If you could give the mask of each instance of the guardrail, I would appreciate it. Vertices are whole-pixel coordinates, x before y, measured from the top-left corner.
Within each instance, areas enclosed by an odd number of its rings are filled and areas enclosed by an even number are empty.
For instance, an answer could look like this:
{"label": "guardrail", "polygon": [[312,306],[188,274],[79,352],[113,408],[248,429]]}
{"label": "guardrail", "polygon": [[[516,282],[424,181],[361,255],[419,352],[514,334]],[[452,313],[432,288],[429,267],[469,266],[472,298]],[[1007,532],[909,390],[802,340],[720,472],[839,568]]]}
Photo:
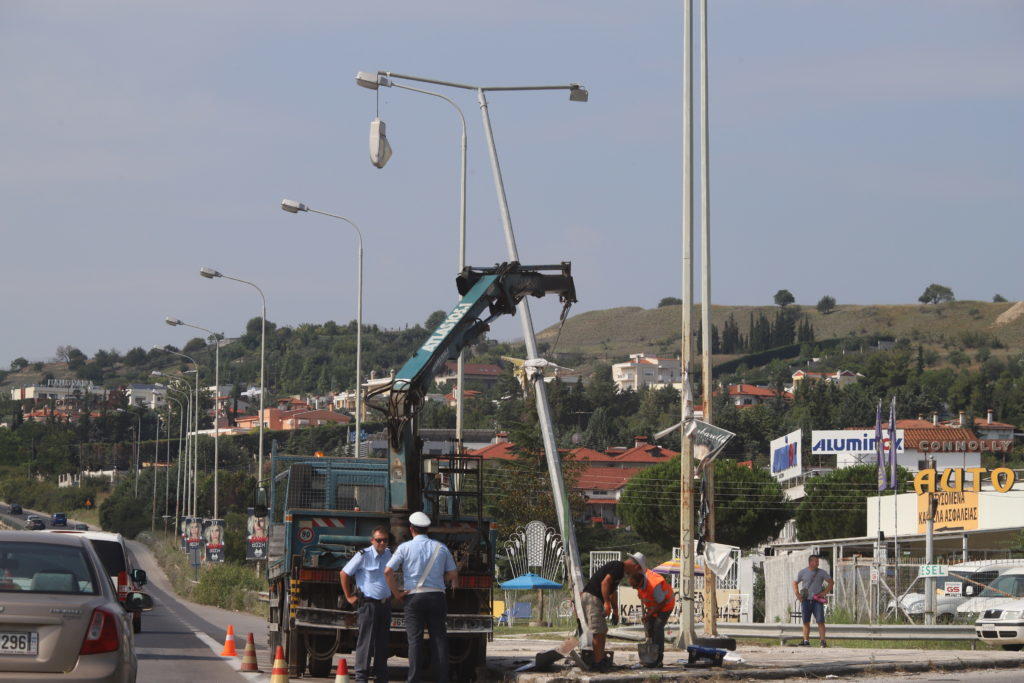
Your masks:
{"label": "guardrail", "polygon": [[[911,641],[933,640],[954,641],[976,641],[975,625],[883,625],[861,624],[831,624],[827,626],[828,639],[902,640]],[[800,624],[720,623],[718,627],[719,635],[737,638],[765,638],[778,639],[782,645],[787,640],[802,640],[802,628]],[[610,636],[627,640],[643,641],[643,627],[624,627],[608,631]]]}

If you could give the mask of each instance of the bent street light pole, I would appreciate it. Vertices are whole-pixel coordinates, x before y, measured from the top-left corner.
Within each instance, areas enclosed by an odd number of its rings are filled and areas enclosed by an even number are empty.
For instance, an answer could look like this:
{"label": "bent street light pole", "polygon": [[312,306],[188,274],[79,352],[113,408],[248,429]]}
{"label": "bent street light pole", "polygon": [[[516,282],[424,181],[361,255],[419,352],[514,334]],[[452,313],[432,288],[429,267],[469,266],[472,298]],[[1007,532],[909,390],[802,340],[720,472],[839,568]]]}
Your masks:
{"label": "bent street light pole", "polygon": [[[701,183],[701,290],[702,354],[703,420],[712,425],[712,359],[711,336],[711,278],[709,162],[708,103],[708,40],[707,21],[708,5],[707,0],[701,0],[700,31],[700,109]],[[704,631],[706,636],[717,636],[717,583],[714,573],[706,561],[704,567]],[[714,464],[709,462],[705,469],[708,510],[706,521],[706,541],[715,542]],[[702,448],[703,456],[707,458],[711,456],[711,448]]]}
{"label": "bent street light pole", "polygon": [[348,223],[356,232],[358,240],[357,284],[357,328],[356,351],[356,426],[355,453],[357,458],[361,456],[362,429],[362,404],[361,335],[363,325],[362,314],[363,290],[363,236],[361,230],[355,222],[343,216],[314,209],[296,201],[284,199],[281,203],[282,210],[291,213],[310,212],[334,218]]}
{"label": "bent street light pole", "polygon": [[[460,274],[465,267],[466,249],[467,181],[467,150],[468,144],[466,120],[463,112],[455,101],[440,93],[404,85],[378,75],[375,82],[370,78],[357,79],[357,84],[376,90],[381,85],[392,87],[428,95],[441,99],[451,105],[459,116],[461,127],[460,150],[460,209],[459,232],[458,269]],[[463,445],[464,397],[464,352],[460,352],[457,361],[456,396],[456,448],[461,454]],[[457,480],[460,475],[455,475]]]}
{"label": "bent street light pole", "polygon": [[693,495],[693,443],[686,431],[687,412],[692,409],[685,399],[692,360],[693,250],[693,189],[692,112],[693,108],[692,67],[692,0],[683,0],[684,11],[683,34],[683,89],[684,93],[682,143],[683,173],[682,202],[683,206],[682,245],[682,310],[681,341],[682,389],[680,435],[681,450],[680,485],[680,593],[683,603],[681,611],[677,647],[684,649],[695,641],[694,626],[694,542]]}
{"label": "bent street light pole", "polygon": [[214,457],[213,468],[214,474],[213,495],[213,519],[219,519],[219,429],[220,409],[219,396],[220,392],[219,377],[219,357],[220,339],[217,334],[206,328],[174,318],[169,317],[164,320],[170,326],[185,326],[206,332],[213,341],[215,346],[215,378],[214,401]]}
{"label": "bent street light pole", "polygon": [[266,316],[266,298],[261,288],[252,282],[238,278],[226,275],[214,269],[202,266],[199,271],[201,276],[209,279],[222,278],[248,285],[256,289],[262,300],[261,319],[260,377],[260,388],[258,438],[258,466],[257,483],[258,489],[262,491],[264,441],[264,422],[265,364]]}

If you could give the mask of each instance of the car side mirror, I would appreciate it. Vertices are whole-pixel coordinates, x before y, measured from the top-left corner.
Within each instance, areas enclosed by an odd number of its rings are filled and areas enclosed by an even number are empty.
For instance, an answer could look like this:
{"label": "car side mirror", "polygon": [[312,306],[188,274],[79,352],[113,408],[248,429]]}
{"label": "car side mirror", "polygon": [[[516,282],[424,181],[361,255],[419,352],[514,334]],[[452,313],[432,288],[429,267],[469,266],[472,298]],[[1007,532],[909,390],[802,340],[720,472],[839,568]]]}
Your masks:
{"label": "car side mirror", "polygon": [[974,595],[975,591],[975,587],[971,585],[969,585],[964,588],[964,594],[965,596],[969,596]]}
{"label": "car side mirror", "polygon": [[147,574],[144,570],[140,569],[133,569],[131,572],[131,577],[134,583],[140,586],[145,585],[148,581]]}
{"label": "car side mirror", "polygon": [[151,597],[147,594],[139,592],[130,592],[127,597],[124,604],[127,611],[146,611],[152,609],[154,603]]}

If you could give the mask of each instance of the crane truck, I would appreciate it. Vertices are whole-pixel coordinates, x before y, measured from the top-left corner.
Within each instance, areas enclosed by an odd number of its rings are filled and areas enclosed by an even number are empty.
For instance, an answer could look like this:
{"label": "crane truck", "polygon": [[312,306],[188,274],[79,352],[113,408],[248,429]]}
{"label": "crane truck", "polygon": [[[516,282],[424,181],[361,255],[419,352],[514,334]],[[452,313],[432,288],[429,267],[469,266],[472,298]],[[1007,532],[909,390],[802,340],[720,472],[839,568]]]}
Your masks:
{"label": "crane truck", "polygon": [[[407,516],[415,511],[425,511],[434,521],[430,536],[446,544],[456,561],[459,574],[457,588],[447,591],[451,671],[458,680],[474,680],[484,663],[492,629],[491,595],[495,563],[495,535],[483,513],[483,472],[481,459],[460,452],[449,456],[423,456],[416,420],[436,372],[489,329],[489,323],[500,316],[515,314],[517,304],[526,296],[558,295],[563,305],[562,320],[576,299],[570,264],[524,266],[512,261],[489,268],[465,268],[456,279],[460,301],[398,372],[366,390],[367,405],[383,413],[387,437],[387,457],[315,457],[272,454],[268,514],[270,525],[267,568],[269,587],[268,639],[271,650],[284,646],[290,675],[329,676],[333,654],[355,651],[358,615],[339,592],[339,572],[355,553],[368,544],[372,529],[382,525],[390,528],[399,541],[407,540]],[[393,604],[390,647],[393,655],[408,656],[404,617],[400,604]]]}

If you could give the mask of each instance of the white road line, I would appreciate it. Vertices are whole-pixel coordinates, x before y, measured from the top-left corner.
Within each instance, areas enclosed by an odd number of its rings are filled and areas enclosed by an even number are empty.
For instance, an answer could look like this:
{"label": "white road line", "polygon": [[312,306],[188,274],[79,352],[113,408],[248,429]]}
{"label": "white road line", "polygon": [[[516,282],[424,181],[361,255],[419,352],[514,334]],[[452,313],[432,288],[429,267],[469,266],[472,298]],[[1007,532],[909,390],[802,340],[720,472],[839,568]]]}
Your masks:
{"label": "white road line", "polygon": [[216,656],[242,676],[252,681],[262,683],[269,683],[270,679],[269,675],[264,673],[244,672],[240,671],[241,663],[241,659],[234,657],[221,657],[220,652],[223,647],[223,643],[219,643],[207,634],[200,631],[193,630],[194,635],[202,642],[207,645]]}

